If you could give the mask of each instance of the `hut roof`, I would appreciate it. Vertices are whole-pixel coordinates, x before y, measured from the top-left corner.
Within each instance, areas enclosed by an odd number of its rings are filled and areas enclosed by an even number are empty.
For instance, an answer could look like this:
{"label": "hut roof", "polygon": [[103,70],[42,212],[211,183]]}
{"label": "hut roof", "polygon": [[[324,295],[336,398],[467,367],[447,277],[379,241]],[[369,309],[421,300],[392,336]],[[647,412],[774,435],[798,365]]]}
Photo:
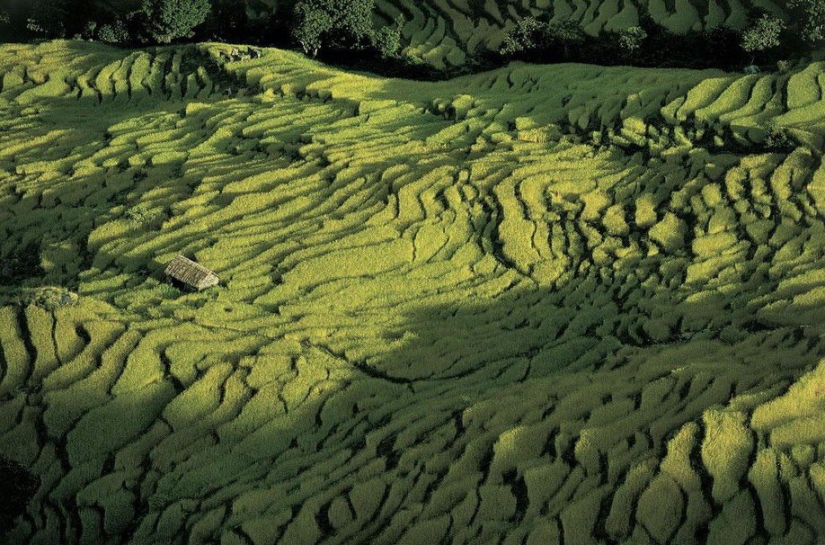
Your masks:
{"label": "hut roof", "polygon": [[219,278],[215,273],[203,266],[179,254],[166,268],[165,274],[185,284],[192,286],[199,290],[218,284]]}

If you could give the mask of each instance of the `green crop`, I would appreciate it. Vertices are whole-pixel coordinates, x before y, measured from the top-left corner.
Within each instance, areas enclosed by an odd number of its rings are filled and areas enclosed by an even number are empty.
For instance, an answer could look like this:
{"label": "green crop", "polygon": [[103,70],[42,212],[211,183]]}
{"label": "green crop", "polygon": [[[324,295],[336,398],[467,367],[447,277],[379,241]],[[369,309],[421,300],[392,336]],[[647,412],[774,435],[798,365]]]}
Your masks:
{"label": "green crop", "polygon": [[[824,298],[820,101],[814,91],[825,65],[801,64],[782,76],[521,63],[451,81],[417,82],[346,72],[274,48],[255,61],[215,67],[220,44],[122,51],[84,42],[0,46],[0,225],[5,230],[0,251],[0,453],[28,466],[43,482],[27,516],[8,534],[13,542],[84,539],[191,542],[554,542],[700,542],[821,538],[823,478],[821,310]],[[446,64],[472,29],[500,28],[509,10],[494,3],[439,2],[445,16],[437,20],[427,5],[404,5],[406,35],[418,35],[412,52]],[[167,286],[163,270],[180,253],[218,273],[220,285],[198,293]],[[557,15],[569,10],[594,30],[634,11],[621,2],[597,8],[556,2]],[[650,8],[674,26],[693,19],[687,4]],[[793,149],[765,148],[768,123],[798,144]],[[487,30],[474,47],[485,47],[503,36]],[[712,19],[737,17],[717,5]]]}

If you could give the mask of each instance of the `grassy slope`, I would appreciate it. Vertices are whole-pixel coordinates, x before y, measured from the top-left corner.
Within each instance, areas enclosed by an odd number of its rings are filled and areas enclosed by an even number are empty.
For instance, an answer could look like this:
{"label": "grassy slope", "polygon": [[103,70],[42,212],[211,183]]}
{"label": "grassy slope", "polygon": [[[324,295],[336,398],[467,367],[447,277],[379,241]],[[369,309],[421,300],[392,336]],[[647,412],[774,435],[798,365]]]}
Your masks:
{"label": "grassy slope", "polygon": [[[520,65],[444,83],[418,83],[337,72],[291,53],[268,49],[262,59],[216,67],[218,45],[128,52],[75,42],[0,47],[0,221],[3,263],[23,263],[4,278],[7,298],[42,284],[67,286],[79,294],[77,304],[49,312],[34,306],[0,308],[0,452],[32,468],[42,479],[40,491],[8,542],[72,542],[79,534],[94,542],[252,543],[488,543],[676,543],[814,542],[825,538],[825,453],[823,340],[825,178],[821,165],[822,65],[800,66],[791,74],[752,76],[670,70]],[[162,284],[162,268],[178,251],[193,254],[225,280],[222,288],[181,296]],[[690,143],[758,140],[768,123],[789,127],[809,145],[786,154],[738,154]],[[595,139],[643,149],[633,155],[591,143]]]}

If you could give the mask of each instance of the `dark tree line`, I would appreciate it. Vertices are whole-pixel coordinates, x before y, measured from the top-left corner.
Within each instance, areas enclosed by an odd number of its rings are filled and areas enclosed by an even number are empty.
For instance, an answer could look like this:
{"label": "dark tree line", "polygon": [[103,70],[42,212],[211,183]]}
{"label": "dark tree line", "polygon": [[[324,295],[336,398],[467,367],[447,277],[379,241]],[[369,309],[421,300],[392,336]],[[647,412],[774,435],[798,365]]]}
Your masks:
{"label": "dark tree line", "polygon": [[373,22],[374,0],[296,0],[280,2],[274,12],[267,18],[250,18],[244,2],[237,0],[140,0],[138,8],[121,11],[112,10],[110,3],[81,0],[0,0],[0,41],[24,41],[41,38],[74,38],[94,40],[126,46],[152,44],[165,44],[182,40],[214,40],[299,47],[313,57],[326,52],[356,51],[385,58],[394,56],[400,46],[400,26],[395,24],[375,26]]}
{"label": "dark tree line", "polygon": [[[126,46],[169,43],[186,40],[205,40],[299,48],[312,57],[400,76],[430,78],[447,75],[399,56],[403,19],[376,25],[374,0],[281,0],[267,18],[250,14],[243,0],[135,0],[131,3],[100,0],[0,0],[0,41],[24,41],[41,38],[79,38]],[[675,35],[653,21],[643,10],[638,25],[619,31],[590,36],[575,22],[550,22],[551,15],[523,18],[508,34],[499,51],[474,57],[468,65],[474,69],[490,68],[512,59],[546,63],[582,62],[606,65],[619,64],[648,67],[718,68],[736,70],[773,65],[778,61],[798,57],[825,41],[825,0],[787,0],[782,17],[754,9],[749,15],[749,26],[742,31],[723,26],[700,32]],[[131,6],[128,10],[113,8],[118,5]]]}
{"label": "dark tree line", "polygon": [[786,13],[782,17],[757,9],[750,9],[747,27],[741,31],[725,26],[721,26],[702,31],[691,31],[685,34],[676,34],[655,23],[648,13],[642,11],[638,25],[616,32],[603,32],[596,36],[588,35],[575,21],[551,22],[550,15],[523,18],[507,35],[499,51],[503,58],[549,63],[564,62],[580,62],[607,65],[621,64],[646,67],[715,68],[738,70],[758,71],[758,65],[771,66],[778,62],[803,55],[825,42],[825,0],[788,0]]}
{"label": "dark tree line", "polygon": [[204,22],[211,8],[211,0],[141,0],[138,8],[123,12],[114,11],[108,4],[85,0],[0,0],[0,24],[5,21],[2,28],[2,41],[26,41],[34,39],[65,38],[93,39],[114,43],[168,43],[176,39],[193,37],[193,29]]}

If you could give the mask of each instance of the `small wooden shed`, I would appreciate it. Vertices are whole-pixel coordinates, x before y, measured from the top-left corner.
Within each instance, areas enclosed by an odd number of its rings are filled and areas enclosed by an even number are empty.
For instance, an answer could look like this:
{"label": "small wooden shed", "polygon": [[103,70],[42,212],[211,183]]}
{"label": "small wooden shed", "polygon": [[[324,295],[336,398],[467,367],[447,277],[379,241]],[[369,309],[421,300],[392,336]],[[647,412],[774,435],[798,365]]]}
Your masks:
{"label": "small wooden shed", "polygon": [[178,255],[166,268],[165,273],[170,280],[179,282],[185,286],[200,291],[206,288],[219,284],[219,278],[214,272],[182,255]]}

